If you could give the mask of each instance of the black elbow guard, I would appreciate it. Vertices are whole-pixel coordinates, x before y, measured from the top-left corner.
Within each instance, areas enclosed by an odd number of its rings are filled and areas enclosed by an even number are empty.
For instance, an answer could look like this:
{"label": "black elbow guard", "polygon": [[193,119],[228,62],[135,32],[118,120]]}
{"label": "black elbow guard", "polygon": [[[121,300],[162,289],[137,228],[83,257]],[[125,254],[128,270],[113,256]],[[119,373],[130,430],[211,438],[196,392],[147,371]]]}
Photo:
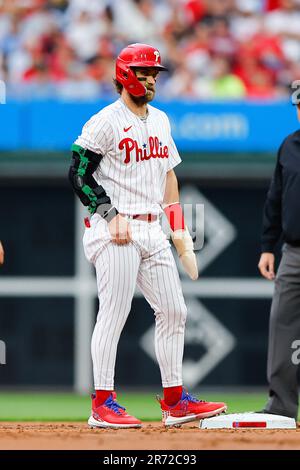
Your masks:
{"label": "black elbow guard", "polygon": [[91,214],[98,213],[109,222],[118,212],[112,205],[109,197],[102,186],[98,185],[92,175],[98,166],[103,156],[74,144],[70,147],[73,152],[71,165],[69,171],[69,180],[75,192],[79,197],[81,201],[88,209]]}
{"label": "black elbow guard", "polygon": [[69,170],[69,175],[68,173],[69,180],[75,192],[80,199],[84,206],[88,206],[90,202],[90,201],[87,195],[86,195],[82,192],[83,182],[82,177],[78,176],[75,168],[73,164],[74,163],[72,163]]}

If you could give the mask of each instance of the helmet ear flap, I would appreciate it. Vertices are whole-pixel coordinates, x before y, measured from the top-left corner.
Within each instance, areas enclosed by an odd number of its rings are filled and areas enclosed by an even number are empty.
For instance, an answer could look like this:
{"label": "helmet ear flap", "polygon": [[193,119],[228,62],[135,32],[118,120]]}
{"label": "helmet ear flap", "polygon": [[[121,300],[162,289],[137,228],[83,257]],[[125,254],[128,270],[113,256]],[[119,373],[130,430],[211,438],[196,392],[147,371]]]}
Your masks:
{"label": "helmet ear flap", "polygon": [[116,64],[116,80],[121,83],[128,92],[134,96],[138,97],[145,96],[147,90],[145,86],[138,80],[133,70],[129,67],[123,64],[122,65],[120,62]]}

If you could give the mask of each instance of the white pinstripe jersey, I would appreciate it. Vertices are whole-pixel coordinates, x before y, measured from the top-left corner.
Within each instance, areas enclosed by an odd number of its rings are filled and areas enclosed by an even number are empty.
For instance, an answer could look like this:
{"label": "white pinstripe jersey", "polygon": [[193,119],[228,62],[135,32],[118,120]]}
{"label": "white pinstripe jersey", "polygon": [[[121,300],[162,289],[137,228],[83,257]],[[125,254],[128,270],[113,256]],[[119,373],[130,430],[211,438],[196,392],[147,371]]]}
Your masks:
{"label": "white pinstripe jersey", "polygon": [[101,161],[93,176],[98,184],[103,186],[111,201],[118,211],[129,215],[146,213],[159,214],[161,210],[160,205],[163,201],[166,179],[166,173],[177,165],[181,160],[171,134],[169,119],[165,113],[148,104],[148,115],[146,121],[140,118],[130,110],[120,98],[93,116],[84,126],[81,134],[74,143],[104,156]]}

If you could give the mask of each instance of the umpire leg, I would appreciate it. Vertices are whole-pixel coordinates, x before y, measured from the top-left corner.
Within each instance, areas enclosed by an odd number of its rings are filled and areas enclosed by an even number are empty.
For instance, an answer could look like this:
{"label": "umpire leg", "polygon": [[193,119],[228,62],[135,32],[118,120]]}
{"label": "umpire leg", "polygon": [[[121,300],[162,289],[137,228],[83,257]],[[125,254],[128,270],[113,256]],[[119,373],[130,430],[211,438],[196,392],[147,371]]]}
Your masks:
{"label": "umpire leg", "polygon": [[297,376],[298,366],[292,362],[292,355],[294,351],[292,347],[293,342],[300,339],[300,247],[295,247],[285,244],[283,247],[283,252],[281,261],[275,281],[275,289],[271,309],[269,332],[269,340],[267,372],[269,385],[269,400],[265,408],[266,411],[291,417],[297,419],[298,409],[298,389]]}

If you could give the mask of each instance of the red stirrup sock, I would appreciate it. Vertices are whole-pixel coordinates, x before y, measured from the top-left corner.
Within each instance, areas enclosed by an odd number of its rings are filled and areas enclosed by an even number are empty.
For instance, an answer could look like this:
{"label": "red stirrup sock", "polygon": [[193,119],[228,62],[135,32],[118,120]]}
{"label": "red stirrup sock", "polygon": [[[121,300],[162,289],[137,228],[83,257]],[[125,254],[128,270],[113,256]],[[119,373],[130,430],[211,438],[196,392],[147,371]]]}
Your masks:
{"label": "red stirrup sock", "polygon": [[171,387],[163,388],[164,398],[165,403],[169,406],[172,406],[176,404],[181,399],[182,393],[182,386],[174,386],[176,387]]}
{"label": "red stirrup sock", "polygon": [[107,399],[112,392],[113,391],[101,390],[97,390],[95,391],[96,395],[96,407],[103,405],[103,404]]}
{"label": "red stirrup sock", "polygon": [[185,229],[185,225],[184,216],[182,209],[182,208],[179,202],[175,202],[167,206],[163,209],[169,222],[171,228],[173,232],[180,229],[183,230]]}

